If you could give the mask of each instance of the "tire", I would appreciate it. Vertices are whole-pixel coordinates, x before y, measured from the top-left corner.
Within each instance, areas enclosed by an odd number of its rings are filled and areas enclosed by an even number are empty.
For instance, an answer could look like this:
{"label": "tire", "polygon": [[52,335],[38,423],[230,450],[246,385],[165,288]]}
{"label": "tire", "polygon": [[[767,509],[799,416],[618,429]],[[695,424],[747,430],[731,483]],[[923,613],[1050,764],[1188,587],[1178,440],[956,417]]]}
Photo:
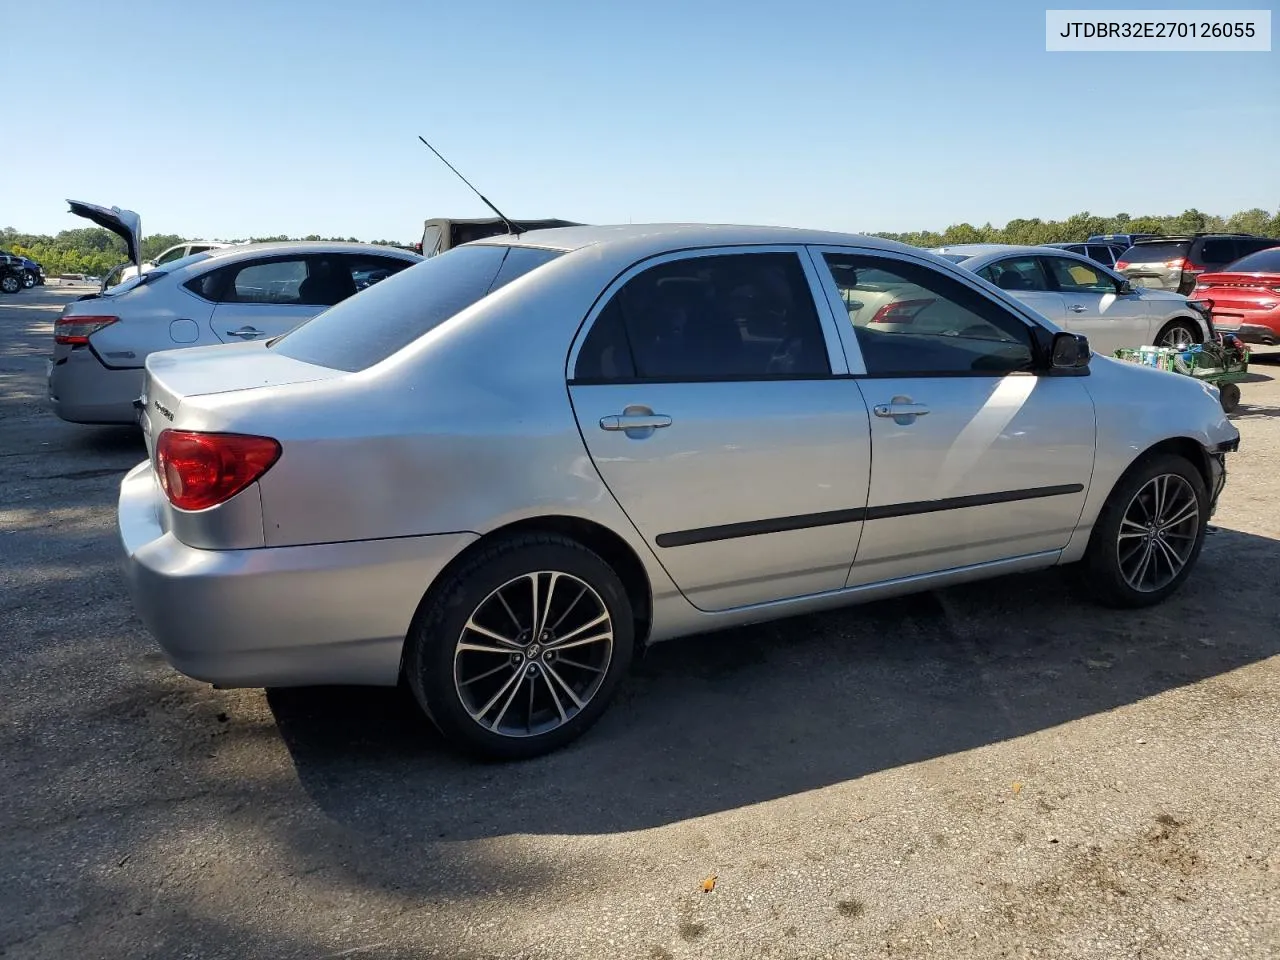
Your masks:
{"label": "tire", "polygon": [[[529,534],[488,544],[428,592],[407,637],[403,674],[419,705],[452,745],[470,754],[497,760],[525,759],[556,750],[580,736],[602,715],[633,658],[634,616],[625,588],[614,570],[591,550],[568,538],[547,534]],[[542,619],[551,636],[532,636],[536,579],[538,604],[552,605]]]}
{"label": "tire", "polygon": [[29,289],[33,288],[36,284],[36,279],[34,274],[29,271],[25,271],[23,278],[23,284],[24,288]]}
{"label": "tire", "polygon": [[[1089,594],[1105,605],[1122,608],[1137,608],[1159,603],[1177,590],[1192,570],[1202,547],[1208,520],[1209,498],[1204,479],[1197,468],[1184,457],[1158,453],[1139,462],[1129,469],[1114,488],[1096,522],[1082,567],[1084,584]],[[1152,519],[1155,489],[1152,485],[1163,480],[1164,508]],[[1189,510],[1194,501],[1194,518],[1175,524],[1169,522]],[[1142,566],[1145,555],[1150,555],[1149,569]],[[1171,557],[1182,560],[1176,572]],[[1165,536],[1147,536],[1161,529]]]}
{"label": "tire", "polygon": [[23,284],[21,278],[11,273],[7,273],[2,277],[0,277],[0,291],[7,294],[15,294],[22,288]]}
{"label": "tire", "polygon": [[1202,337],[1195,324],[1191,321],[1179,319],[1175,319],[1164,326],[1156,336],[1155,346],[1183,346],[1202,342]]}
{"label": "tire", "polygon": [[1234,383],[1228,382],[1220,385],[1220,401],[1222,409],[1226,413],[1234,412],[1238,408],[1241,397],[1241,392],[1239,386]]}

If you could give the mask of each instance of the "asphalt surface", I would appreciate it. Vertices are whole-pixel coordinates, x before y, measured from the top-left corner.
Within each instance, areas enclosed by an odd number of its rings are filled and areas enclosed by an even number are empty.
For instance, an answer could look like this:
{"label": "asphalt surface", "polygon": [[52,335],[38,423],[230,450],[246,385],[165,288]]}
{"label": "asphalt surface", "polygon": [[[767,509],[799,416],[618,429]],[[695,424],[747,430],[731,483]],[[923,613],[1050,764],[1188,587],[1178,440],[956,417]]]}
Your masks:
{"label": "asphalt surface", "polygon": [[1059,573],[1014,578],[660,646],[641,661],[603,722],[570,750],[521,765],[479,765],[455,758],[395,690],[215,691],[170,670],[133,614],[119,570],[113,510],[119,476],[144,456],[133,430],[73,427],[54,418],[41,402],[52,319],[72,290],[48,288],[0,299],[0,952],[6,958],[510,958],[858,957],[1253,958],[1280,957],[1280,414],[1280,366],[1259,366],[1238,418],[1244,441],[1196,574],[1177,597],[1153,611],[1119,614],[1094,607]]}

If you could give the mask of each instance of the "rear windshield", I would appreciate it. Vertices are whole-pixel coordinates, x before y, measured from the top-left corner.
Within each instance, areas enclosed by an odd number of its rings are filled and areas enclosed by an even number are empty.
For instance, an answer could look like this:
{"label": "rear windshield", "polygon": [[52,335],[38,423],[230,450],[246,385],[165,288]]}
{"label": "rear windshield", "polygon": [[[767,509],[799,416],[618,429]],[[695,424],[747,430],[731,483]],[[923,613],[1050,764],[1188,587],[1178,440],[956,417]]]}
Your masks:
{"label": "rear windshield", "polygon": [[268,344],[292,359],[350,372],[361,371],[387,358],[495,290],[560,256],[560,252],[532,248],[482,245],[455,248],[402,271],[335,305]]}
{"label": "rear windshield", "polygon": [[1180,241],[1162,241],[1145,242],[1131,246],[1120,258],[1132,263],[1141,263],[1162,262],[1179,258],[1185,256],[1191,244],[1190,239]]}
{"label": "rear windshield", "polygon": [[1280,273],[1280,247],[1273,247],[1246,256],[1223,268],[1220,272],[1247,272]]}

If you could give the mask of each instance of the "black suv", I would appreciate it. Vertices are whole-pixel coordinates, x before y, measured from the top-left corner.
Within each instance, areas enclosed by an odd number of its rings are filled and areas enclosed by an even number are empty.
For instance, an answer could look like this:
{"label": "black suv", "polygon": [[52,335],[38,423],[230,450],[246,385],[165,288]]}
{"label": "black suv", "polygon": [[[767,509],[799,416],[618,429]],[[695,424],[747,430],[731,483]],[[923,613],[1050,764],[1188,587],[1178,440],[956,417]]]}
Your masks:
{"label": "black suv", "polygon": [[1167,236],[1137,241],[1117,260],[1116,269],[1137,286],[1175,291],[1185,295],[1190,294],[1200,273],[1216,271],[1240,258],[1263,249],[1280,246],[1280,239],[1261,237],[1249,234],[1201,233],[1191,235]]}
{"label": "black suv", "polygon": [[7,294],[18,293],[25,285],[26,270],[21,258],[7,254],[0,254],[0,292]]}

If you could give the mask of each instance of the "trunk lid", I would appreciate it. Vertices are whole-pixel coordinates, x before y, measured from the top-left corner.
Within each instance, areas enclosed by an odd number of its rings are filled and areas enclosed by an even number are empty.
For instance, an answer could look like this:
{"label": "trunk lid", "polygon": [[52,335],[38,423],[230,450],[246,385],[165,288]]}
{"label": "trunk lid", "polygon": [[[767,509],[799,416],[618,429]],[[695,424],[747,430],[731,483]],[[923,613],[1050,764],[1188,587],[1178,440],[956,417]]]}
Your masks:
{"label": "trunk lid", "polygon": [[67,199],[72,214],[85,218],[119,236],[124,240],[129,258],[136,266],[140,263],[141,225],[140,215],[133,211],[114,207],[108,208],[85,202]]}
{"label": "trunk lid", "polygon": [[181,408],[184,402],[193,397],[321,380],[342,376],[343,372],[292,359],[267,348],[263,341],[242,344],[222,345],[158,352],[147,357],[143,392],[137,403],[149,457],[154,461],[154,439],[163,429],[182,426]]}
{"label": "trunk lid", "polygon": [[1265,304],[1274,304],[1280,298],[1280,275],[1275,274],[1218,272],[1202,274],[1198,279],[1195,296],[1212,301],[1215,318],[1223,310],[1228,311],[1268,309]]}

